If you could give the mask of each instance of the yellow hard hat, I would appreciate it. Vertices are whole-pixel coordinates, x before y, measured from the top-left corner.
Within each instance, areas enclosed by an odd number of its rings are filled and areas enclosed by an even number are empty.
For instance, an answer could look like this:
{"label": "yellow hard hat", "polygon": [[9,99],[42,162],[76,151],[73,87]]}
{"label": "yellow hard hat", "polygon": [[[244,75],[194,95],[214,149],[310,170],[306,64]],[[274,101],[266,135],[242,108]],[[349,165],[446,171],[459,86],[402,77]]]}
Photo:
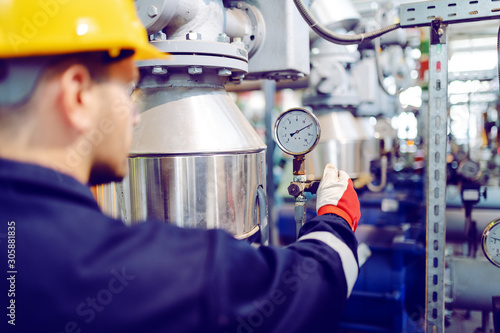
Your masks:
{"label": "yellow hard hat", "polygon": [[134,50],[134,60],[140,60],[166,58],[166,55],[148,43],[147,33],[138,17],[132,0],[0,0],[0,58],[13,58],[99,51],[108,51],[111,57],[119,56],[121,50]]}

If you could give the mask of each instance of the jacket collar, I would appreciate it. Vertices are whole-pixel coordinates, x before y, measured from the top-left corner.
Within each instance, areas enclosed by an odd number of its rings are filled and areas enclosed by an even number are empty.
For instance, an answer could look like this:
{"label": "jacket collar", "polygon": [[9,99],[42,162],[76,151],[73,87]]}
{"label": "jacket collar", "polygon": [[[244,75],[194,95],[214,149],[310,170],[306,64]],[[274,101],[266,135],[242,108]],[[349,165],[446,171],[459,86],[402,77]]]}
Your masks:
{"label": "jacket collar", "polygon": [[73,177],[59,172],[53,169],[47,168],[39,165],[0,158],[0,188],[9,187],[14,187],[22,189],[26,192],[41,192],[49,196],[53,193],[66,198],[72,198],[80,202],[89,204],[98,208],[98,206],[88,186],[81,183]]}

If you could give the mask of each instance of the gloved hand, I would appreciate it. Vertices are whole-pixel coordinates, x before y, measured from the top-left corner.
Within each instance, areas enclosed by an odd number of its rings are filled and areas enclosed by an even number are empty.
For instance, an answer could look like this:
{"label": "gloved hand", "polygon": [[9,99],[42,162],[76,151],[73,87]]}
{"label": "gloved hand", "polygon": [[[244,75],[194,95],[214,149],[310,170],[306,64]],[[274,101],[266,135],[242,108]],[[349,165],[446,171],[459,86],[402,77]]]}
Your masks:
{"label": "gloved hand", "polygon": [[352,180],[349,177],[346,172],[337,169],[333,164],[330,163],[325,166],[323,177],[317,191],[317,200],[316,207],[318,215],[323,215],[329,213],[335,214],[345,219],[349,224],[354,232],[357,227],[358,221],[361,215],[360,210],[360,206],[358,198],[353,186]]}

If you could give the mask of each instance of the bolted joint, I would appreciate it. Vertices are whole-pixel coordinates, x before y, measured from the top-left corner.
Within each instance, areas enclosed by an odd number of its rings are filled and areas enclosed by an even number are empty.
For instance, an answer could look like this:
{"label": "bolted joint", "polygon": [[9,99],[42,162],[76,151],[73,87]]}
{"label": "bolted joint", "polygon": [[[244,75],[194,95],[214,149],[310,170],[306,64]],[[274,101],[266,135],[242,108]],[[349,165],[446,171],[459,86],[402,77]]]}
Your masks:
{"label": "bolted joint", "polygon": [[153,35],[153,40],[158,41],[162,41],[166,40],[166,34],[160,31],[160,32],[157,33]]}
{"label": "bolted joint", "polygon": [[232,75],[232,71],[228,69],[224,68],[218,70],[218,76],[220,76],[227,77]]}
{"label": "bolted joint", "polygon": [[194,67],[189,67],[188,69],[188,73],[191,75],[199,75],[203,73],[203,71],[202,67],[196,67],[192,66]]}
{"label": "bolted joint", "polygon": [[230,38],[227,34],[223,33],[221,33],[217,36],[216,41],[219,42],[226,43],[230,43]]}
{"label": "bolted joint", "polygon": [[186,35],[186,40],[200,40],[202,39],[202,35],[200,33],[192,31],[189,31]]}
{"label": "bolted joint", "polygon": [[301,79],[305,77],[306,76],[302,73],[297,73],[296,75],[292,76],[292,80],[294,81],[298,81],[296,80]]}
{"label": "bolted joint", "polygon": [[236,73],[238,74],[233,75],[230,79],[231,82],[236,83],[241,83],[245,77],[245,74],[243,73]]}
{"label": "bolted joint", "polygon": [[230,44],[240,48],[245,49],[245,45],[242,41],[241,37],[235,37],[234,39],[233,37],[233,42]]}
{"label": "bolted joint", "polygon": [[154,66],[152,70],[152,74],[157,75],[166,75],[168,72],[168,68],[165,66]]}
{"label": "bolted joint", "polygon": [[153,18],[157,16],[158,14],[158,10],[156,6],[155,6],[152,5],[148,7],[147,13],[149,17]]}

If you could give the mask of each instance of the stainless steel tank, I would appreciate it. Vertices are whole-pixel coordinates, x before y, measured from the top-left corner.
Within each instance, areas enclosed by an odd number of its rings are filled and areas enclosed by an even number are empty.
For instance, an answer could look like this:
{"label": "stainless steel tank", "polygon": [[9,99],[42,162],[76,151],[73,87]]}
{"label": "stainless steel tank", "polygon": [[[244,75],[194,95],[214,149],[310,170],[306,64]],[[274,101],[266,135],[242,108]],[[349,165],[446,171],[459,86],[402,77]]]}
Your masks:
{"label": "stainless steel tank", "polygon": [[168,81],[160,83],[152,75],[142,80],[142,87],[134,94],[142,106],[141,120],[135,130],[129,161],[129,176],[120,184],[107,185],[98,189],[98,198],[109,214],[120,217],[127,223],[131,224],[151,218],[168,221],[182,227],[205,228],[222,228],[240,237],[258,230],[259,214],[257,201],[259,189],[265,189],[265,145],[222,86],[216,87],[216,80],[201,87],[167,87]]}
{"label": "stainless steel tank", "polygon": [[170,87],[162,89],[160,84],[145,85],[139,92],[147,110],[141,114],[141,121],[136,129],[129,163],[130,177],[124,185],[130,195],[127,201],[133,203],[128,214],[132,222],[149,218],[154,218],[169,221],[183,227],[212,228],[223,228],[236,235],[250,232],[258,224],[257,211],[257,193],[259,187],[265,188],[265,145],[222,86],[218,87]]}
{"label": "stainless steel tank", "polygon": [[122,183],[107,185],[97,189],[97,195],[104,210],[111,215],[121,217],[126,223],[131,224],[148,219],[157,219],[184,227],[197,228],[223,228],[238,238],[247,238],[262,228],[268,214],[265,200],[265,154],[266,146],[227,93],[224,86],[229,80],[240,81],[248,71],[248,53],[240,39],[234,38],[232,42],[224,32],[225,9],[221,0],[168,0],[161,8],[175,8],[175,12],[161,18],[162,25],[170,22],[166,28],[157,33],[157,16],[150,22],[148,11],[150,3],[146,1],[137,1],[140,14],[142,10],[146,26],[151,27],[152,43],[159,49],[172,55],[171,59],[144,61],[139,63],[141,79],[132,97],[141,113],[141,120],[135,129],[129,160],[129,175]]}
{"label": "stainless steel tank", "polygon": [[315,150],[311,152],[306,160],[306,166],[308,175],[312,178],[319,179],[322,175],[324,166],[328,163],[332,163],[338,168],[347,172],[351,178],[356,178],[365,173],[369,173],[370,162],[379,156],[379,151],[374,135],[374,130],[364,118],[355,118],[350,111],[337,111],[319,112],[315,111],[321,126],[322,134],[318,145]]}

